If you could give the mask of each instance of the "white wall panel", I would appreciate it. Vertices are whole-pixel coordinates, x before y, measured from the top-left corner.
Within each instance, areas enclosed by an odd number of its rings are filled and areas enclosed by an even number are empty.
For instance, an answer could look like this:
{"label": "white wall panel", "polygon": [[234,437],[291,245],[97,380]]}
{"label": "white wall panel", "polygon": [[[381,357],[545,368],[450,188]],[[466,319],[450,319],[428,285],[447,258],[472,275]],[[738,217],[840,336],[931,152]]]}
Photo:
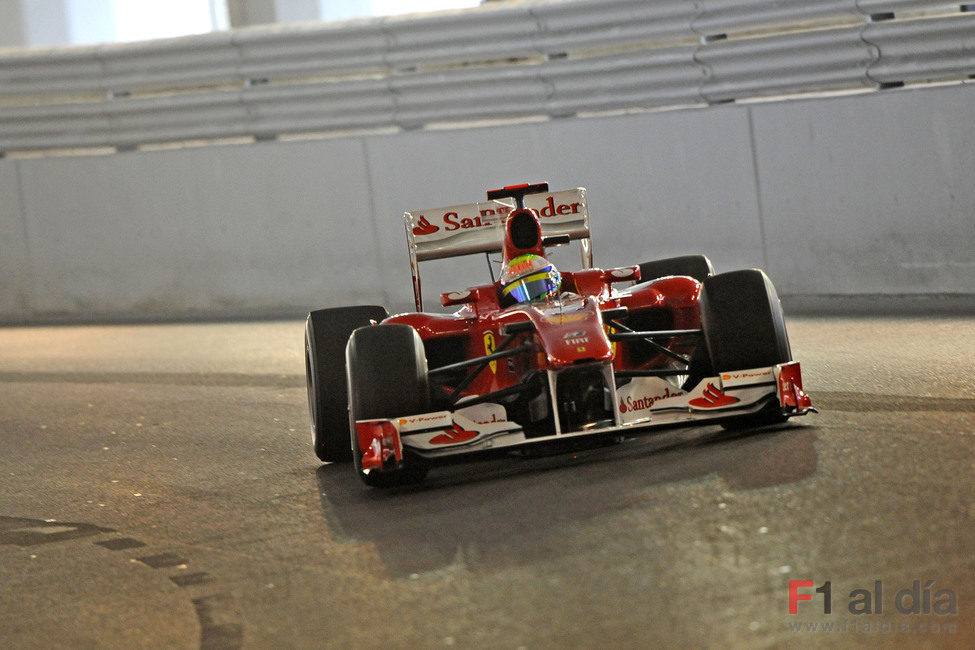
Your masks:
{"label": "white wall panel", "polygon": [[219,147],[84,158],[47,158],[22,162],[35,282],[34,312],[37,316],[127,314],[137,317],[195,312],[233,314],[347,300],[351,293],[370,301],[383,301],[383,290],[371,266],[360,261],[374,257],[370,203],[360,143],[357,139],[307,143],[269,143],[246,147]]}
{"label": "white wall panel", "polygon": [[971,294],[975,285],[975,190],[970,172],[975,166],[975,85],[958,87],[753,106],[762,205],[767,224],[769,267],[783,294]]}
{"label": "white wall panel", "polygon": [[[309,307],[373,301],[404,310],[413,303],[401,212],[476,200],[489,187],[544,179],[559,187],[589,187],[597,264],[608,266],[691,252],[709,253],[719,270],[765,265],[782,295],[971,294],[975,281],[975,189],[969,175],[975,164],[975,84],[874,94],[592,118],[571,118],[516,125],[164,151],[0,161],[0,190],[5,198],[17,196],[19,168],[26,221],[13,199],[0,203],[0,234],[3,238],[0,320],[95,316],[164,317],[186,314],[222,315],[299,312]],[[429,263],[427,305],[437,305],[437,291],[483,281],[487,275],[483,257]],[[575,263],[575,256],[560,253],[559,264]]]}
{"label": "white wall panel", "polygon": [[17,162],[0,159],[0,323],[4,320],[16,321],[24,318],[29,313],[31,292],[30,279],[30,261],[26,240],[26,225],[21,206]]}

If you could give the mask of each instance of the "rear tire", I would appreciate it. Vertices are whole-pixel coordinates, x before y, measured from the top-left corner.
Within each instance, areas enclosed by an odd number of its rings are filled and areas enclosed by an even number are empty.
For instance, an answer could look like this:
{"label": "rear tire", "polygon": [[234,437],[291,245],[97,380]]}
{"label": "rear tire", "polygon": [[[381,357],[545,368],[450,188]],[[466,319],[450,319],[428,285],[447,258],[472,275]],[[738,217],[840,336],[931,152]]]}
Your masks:
{"label": "rear tire", "polygon": [[[781,305],[774,287],[765,273],[757,268],[714,275],[704,281],[700,301],[702,327],[709,358],[715,372],[725,372],[773,366],[793,360]],[[722,425],[729,430],[778,423],[786,420],[775,403],[768,410],[741,417]]]}
{"label": "rear tire", "polygon": [[645,262],[639,265],[641,272],[641,282],[648,281],[667,276],[689,276],[701,282],[714,274],[714,269],[709,259],[705,255],[697,254],[669,258]]}
{"label": "rear tire", "polygon": [[325,462],[349,461],[352,457],[348,442],[348,399],[345,362],[345,348],[350,336],[355,329],[369,324],[371,320],[380,321],[388,316],[386,309],[380,306],[351,306],[312,311],[306,320],[305,339],[306,381],[314,451],[319,459]]}
{"label": "rear tire", "polygon": [[346,354],[350,411],[348,424],[351,436],[351,449],[357,473],[366,484],[375,487],[388,487],[422,480],[427,469],[415,462],[411,464],[405,461],[401,467],[365,473],[361,466],[362,455],[355,426],[356,420],[409,416],[429,412],[431,405],[427,361],[422,341],[414,328],[403,324],[389,324],[358,328],[350,337]]}

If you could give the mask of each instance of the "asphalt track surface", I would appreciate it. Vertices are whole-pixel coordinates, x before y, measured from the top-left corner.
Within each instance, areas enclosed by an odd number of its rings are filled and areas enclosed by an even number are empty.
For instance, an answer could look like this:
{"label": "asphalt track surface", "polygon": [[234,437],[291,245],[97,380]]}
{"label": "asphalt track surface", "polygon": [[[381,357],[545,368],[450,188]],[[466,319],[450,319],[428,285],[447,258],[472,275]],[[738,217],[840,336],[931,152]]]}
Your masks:
{"label": "asphalt track surface", "polygon": [[[385,493],[363,487],[347,465],[320,465],[309,444],[300,322],[137,326],[0,328],[0,647],[206,648],[325,647],[347,648],[780,647],[975,647],[975,381],[975,319],[790,319],[789,325],[795,356],[802,361],[806,386],[821,412],[745,436],[729,437],[714,427],[677,430],[591,451],[526,460],[517,458],[435,470],[420,488]],[[832,610],[823,613],[823,595],[802,587],[797,615],[789,615],[789,580],[830,581]]]}

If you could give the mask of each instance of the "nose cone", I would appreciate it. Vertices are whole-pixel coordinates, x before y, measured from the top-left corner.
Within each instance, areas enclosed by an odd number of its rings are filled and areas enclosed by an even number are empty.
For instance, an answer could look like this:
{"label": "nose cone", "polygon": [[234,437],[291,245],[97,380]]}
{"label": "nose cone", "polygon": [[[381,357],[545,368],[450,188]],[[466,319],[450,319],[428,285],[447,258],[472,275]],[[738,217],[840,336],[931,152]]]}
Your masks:
{"label": "nose cone", "polygon": [[611,361],[615,355],[603,325],[596,301],[588,297],[554,301],[540,305],[531,305],[526,307],[526,311],[533,322],[545,356],[548,367],[553,368],[568,366],[584,361]]}

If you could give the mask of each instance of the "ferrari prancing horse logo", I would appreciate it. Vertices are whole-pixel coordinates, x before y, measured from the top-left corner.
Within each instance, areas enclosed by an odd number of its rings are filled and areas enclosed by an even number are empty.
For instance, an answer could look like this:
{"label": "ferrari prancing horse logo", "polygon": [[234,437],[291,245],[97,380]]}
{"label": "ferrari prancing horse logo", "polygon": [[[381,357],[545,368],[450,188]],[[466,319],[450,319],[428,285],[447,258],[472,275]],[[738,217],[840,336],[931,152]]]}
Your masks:
{"label": "ferrari prancing horse logo", "polygon": [[[495,339],[492,331],[486,331],[483,336],[485,353],[489,355],[495,351],[496,347]],[[497,374],[497,361],[492,361],[488,363],[492,373]]]}

